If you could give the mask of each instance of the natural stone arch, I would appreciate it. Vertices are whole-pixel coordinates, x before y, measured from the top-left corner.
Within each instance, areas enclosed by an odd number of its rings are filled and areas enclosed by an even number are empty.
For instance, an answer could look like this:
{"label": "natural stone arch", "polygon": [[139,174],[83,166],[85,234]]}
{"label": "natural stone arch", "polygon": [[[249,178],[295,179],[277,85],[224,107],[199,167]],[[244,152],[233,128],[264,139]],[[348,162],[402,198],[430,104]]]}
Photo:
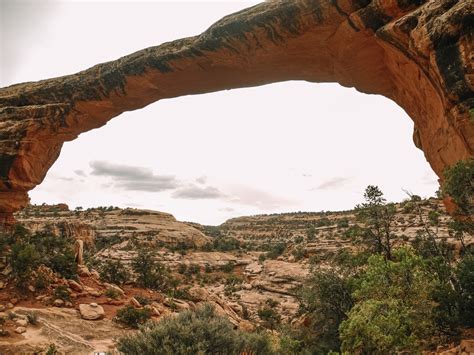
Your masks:
{"label": "natural stone arch", "polygon": [[284,80],[305,80],[313,82],[337,82],[365,93],[381,94],[397,102],[413,120],[415,125],[414,142],[423,151],[432,168],[441,179],[443,170],[459,160],[472,158],[474,148],[474,125],[471,112],[474,105],[473,45],[474,29],[473,21],[474,3],[465,0],[287,0],[266,2],[223,18],[202,34],[149,48],[111,62],[100,64],[76,74],[37,82],[18,84],[0,90],[0,215],[4,223],[11,221],[13,213],[28,203],[28,191],[43,181],[47,171],[58,157],[63,143],[74,139],[81,133],[101,126],[124,111],[135,110],[161,99],[233,88],[255,86]]}

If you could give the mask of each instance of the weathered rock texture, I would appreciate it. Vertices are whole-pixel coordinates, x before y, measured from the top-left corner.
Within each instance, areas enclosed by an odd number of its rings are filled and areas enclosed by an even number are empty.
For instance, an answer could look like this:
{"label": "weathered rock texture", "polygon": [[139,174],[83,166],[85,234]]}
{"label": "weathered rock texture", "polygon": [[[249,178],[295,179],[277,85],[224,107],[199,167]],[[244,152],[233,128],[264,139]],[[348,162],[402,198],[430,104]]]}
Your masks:
{"label": "weathered rock texture", "polygon": [[24,83],[0,89],[0,212],[4,221],[11,220],[11,213],[27,205],[29,191],[42,181],[47,171],[59,155],[63,142],[73,140],[81,133],[104,125],[107,121],[125,111],[138,109],[160,99],[232,88],[254,86],[285,80],[305,80],[315,82],[337,82],[365,93],[380,94],[392,99],[405,109],[415,123],[414,140],[441,179],[444,168],[460,160],[472,157],[474,148],[474,124],[472,120],[474,73],[473,67],[474,3],[468,0],[289,0],[266,2],[223,18],[202,34],[149,48],[111,62],[100,64],[77,74],[36,82]]}

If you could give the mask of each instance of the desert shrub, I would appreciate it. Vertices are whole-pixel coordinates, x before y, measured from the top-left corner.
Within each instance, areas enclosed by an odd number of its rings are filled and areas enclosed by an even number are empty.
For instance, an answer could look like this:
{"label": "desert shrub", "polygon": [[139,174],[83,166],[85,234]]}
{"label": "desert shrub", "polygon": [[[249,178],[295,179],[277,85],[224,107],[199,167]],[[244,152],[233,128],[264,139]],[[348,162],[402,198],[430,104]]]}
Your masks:
{"label": "desert shrub", "polygon": [[220,236],[215,238],[214,237],[213,241],[208,243],[203,246],[203,250],[208,251],[222,251],[224,252],[229,251],[238,250],[242,247],[240,241],[235,238],[231,237],[226,237]]}
{"label": "desert shrub", "polygon": [[151,304],[151,300],[148,298],[144,296],[138,295],[134,297],[136,298],[135,299],[143,306]]}
{"label": "desert shrub", "polygon": [[314,226],[311,226],[307,229],[306,234],[307,240],[310,242],[314,241],[316,238],[317,233],[318,235],[318,230],[316,230]]}
{"label": "desert shrub", "polygon": [[347,315],[354,303],[351,293],[352,289],[351,279],[339,270],[320,270],[318,269],[313,271],[305,282],[300,294],[300,304],[301,312],[307,315],[309,322],[308,326],[298,330],[296,336],[300,345],[311,353],[326,353],[330,351],[338,351],[340,346],[339,333],[339,327],[342,321],[347,320]]}
{"label": "desert shrub", "polygon": [[130,305],[127,305],[117,311],[115,320],[132,328],[138,328],[142,324],[143,324],[151,318],[151,311],[146,308],[141,309],[137,309]]}
{"label": "desert shrub", "polygon": [[118,260],[108,260],[98,265],[98,271],[100,275],[101,279],[107,282],[119,285],[123,284],[130,279],[130,275],[126,267]]}
{"label": "desert shrub", "polygon": [[354,226],[350,226],[345,232],[344,230],[344,235],[345,237],[354,239],[358,238],[362,236],[364,232],[363,228],[357,225],[352,225]]}
{"label": "desert shrub", "polygon": [[292,254],[294,257],[296,262],[297,261],[301,260],[305,257],[306,251],[305,253],[305,248],[302,246],[297,246],[292,250]]}
{"label": "desert shrub", "polygon": [[58,350],[55,344],[53,343],[54,344],[50,344],[47,349],[45,354],[48,355],[54,355],[58,354]]}
{"label": "desert shrub", "polygon": [[333,225],[333,222],[326,217],[324,217],[316,221],[315,225],[317,226],[315,227],[320,227],[329,226]]}
{"label": "desert shrub", "polygon": [[11,266],[18,288],[24,288],[31,281],[32,273],[41,265],[47,266],[55,272],[66,278],[76,278],[77,266],[74,253],[72,240],[62,235],[55,235],[47,228],[41,231],[32,234],[22,226],[18,224],[7,238],[8,242],[11,247],[7,256]]}
{"label": "desert shrub", "polygon": [[104,293],[105,296],[109,298],[116,299],[120,298],[121,294],[116,288],[108,287]]}
{"label": "desert shrub", "polygon": [[139,249],[136,256],[132,261],[132,266],[133,270],[137,275],[137,284],[142,287],[164,291],[167,291],[171,286],[171,277],[164,267],[159,262],[155,260],[153,252],[143,249]]}
{"label": "desert shrub", "polygon": [[39,317],[37,312],[31,311],[26,313],[27,321],[28,319],[29,324],[36,325],[37,325],[39,321]]}
{"label": "desert shrub", "polygon": [[179,264],[178,267],[178,273],[183,274],[185,274],[187,270],[187,265],[183,263],[184,264]]}
{"label": "desert shrub", "polygon": [[269,259],[275,259],[279,256],[283,254],[286,249],[286,243],[282,243],[277,243],[273,244],[269,247],[269,251],[266,253],[266,257]]}
{"label": "desert shrub", "polygon": [[340,228],[348,228],[349,226],[349,220],[346,218],[341,218],[343,219],[338,219],[337,222],[337,227]]}
{"label": "desert shrub", "polygon": [[230,261],[229,262],[225,264],[220,267],[221,271],[228,273],[232,272],[235,266],[234,262]]}
{"label": "desert shrub", "polygon": [[259,317],[264,323],[265,327],[267,327],[271,329],[274,329],[281,321],[281,317],[277,311],[269,306],[265,305],[259,309],[257,313]]}
{"label": "desert shrub", "polygon": [[35,247],[31,244],[23,244],[18,242],[13,245],[11,249],[10,264],[12,268],[13,275],[15,276],[16,282],[16,286],[21,289],[25,289],[29,281],[31,275],[34,270],[39,264],[41,257]]}
{"label": "desert shrub", "polygon": [[75,278],[77,274],[77,265],[74,252],[71,250],[66,250],[63,254],[57,253],[59,254],[54,255],[50,258],[49,263],[44,263],[47,265],[54,271],[58,273],[63,277],[69,279]]}
{"label": "desert shrub", "polygon": [[174,317],[166,317],[159,322],[149,323],[140,329],[137,333],[121,338],[118,343],[118,349],[125,354],[152,354],[175,355],[202,354],[236,354],[249,353],[257,355],[262,354],[273,354],[268,337],[262,334],[248,334],[234,328],[227,318],[216,314],[212,306],[207,304],[194,311],[185,311]]}
{"label": "desert shrub", "polygon": [[468,255],[463,258],[457,267],[456,273],[459,284],[460,292],[459,302],[460,304],[460,321],[461,325],[468,327],[474,327],[474,256]]}
{"label": "desert shrub", "polygon": [[231,274],[226,277],[226,285],[235,285],[243,283],[244,280],[239,276],[232,274]]}
{"label": "desert shrub", "polygon": [[66,285],[60,285],[54,289],[53,294],[56,299],[60,299],[64,301],[70,301],[70,294]]}
{"label": "desert shrub", "polygon": [[200,266],[196,264],[190,264],[187,270],[187,274],[188,273],[191,275],[195,275],[200,273]]}
{"label": "desert shrub", "polygon": [[425,340],[433,336],[435,329],[435,324],[433,316],[434,303],[430,297],[437,285],[435,276],[429,271],[423,259],[408,248],[402,248],[394,251],[392,260],[387,260],[383,255],[374,255],[369,258],[367,268],[355,284],[355,289],[353,293],[356,303],[347,315],[347,319],[342,322],[339,328],[341,341],[341,348],[343,352],[381,353],[394,353],[405,350],[412,351],[422,348],[425,344]]}

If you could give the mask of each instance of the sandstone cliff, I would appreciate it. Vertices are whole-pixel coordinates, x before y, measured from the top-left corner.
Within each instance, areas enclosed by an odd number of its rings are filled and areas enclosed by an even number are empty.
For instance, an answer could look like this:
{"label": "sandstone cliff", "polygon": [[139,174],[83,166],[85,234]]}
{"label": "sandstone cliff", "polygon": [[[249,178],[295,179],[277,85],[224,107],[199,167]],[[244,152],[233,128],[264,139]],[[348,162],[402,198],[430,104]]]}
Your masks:
{"label": "sandstone cliff", "polygon": [[466,0],[293,0],[265,2],[221,19],[201,35],[148,48],[111,62],[100,64],[77,74],[36,82],[23,83],[0,89],[0,213],[4,221],[11,221],[12,213],[27,205],[29,191],[43,181],[47,171],[59,155],[63,142],[73,140],[81,133],[104,125],[107,121],[125,111],[138,109],[160,99],[232,88],[254,86],[285,80],[305,80],[315,82],[337,82],[365,93],[380,94],[392,99],[405,109],[415,123],[414,142],[424,153],[434,171],[442,178],[443,169],[459,160],[472,157],[474,146],[474,124],[470,113],[473,107],[473,2]]}

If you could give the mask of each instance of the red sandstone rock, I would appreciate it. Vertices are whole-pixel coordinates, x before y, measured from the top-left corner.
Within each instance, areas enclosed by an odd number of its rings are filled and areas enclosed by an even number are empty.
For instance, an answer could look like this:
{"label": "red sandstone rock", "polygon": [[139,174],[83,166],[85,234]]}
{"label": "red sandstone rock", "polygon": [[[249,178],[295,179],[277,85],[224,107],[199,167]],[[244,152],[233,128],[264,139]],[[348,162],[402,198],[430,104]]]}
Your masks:
{"label": "red sandstone rock", "polygon": [[63,143],[75,139],[80,133],[103,126],[107,121],[125,111],[138,109],[160,99],[294,79],[316,82],[336,82],[363,92],[383,95],[393,100],[406,110],[415,123],[414,139],[441,180],[444,169],[460,160],[473,157],[474,146],[474,123],[469,111],[473,108],[473,90],[474,84],[472,16],[474,5],[473,1],[431,0],[364,1],[356,0],[295,0],[265,2],[222,19],[200,35],[145,49],[112,62],[101,64],[77,74],[36,82],[14,85],[0,90],[0,217],[3,223],[12,223],[11,214],[27,204],[29,190],[41,183],[50,167],[58,157]]}

